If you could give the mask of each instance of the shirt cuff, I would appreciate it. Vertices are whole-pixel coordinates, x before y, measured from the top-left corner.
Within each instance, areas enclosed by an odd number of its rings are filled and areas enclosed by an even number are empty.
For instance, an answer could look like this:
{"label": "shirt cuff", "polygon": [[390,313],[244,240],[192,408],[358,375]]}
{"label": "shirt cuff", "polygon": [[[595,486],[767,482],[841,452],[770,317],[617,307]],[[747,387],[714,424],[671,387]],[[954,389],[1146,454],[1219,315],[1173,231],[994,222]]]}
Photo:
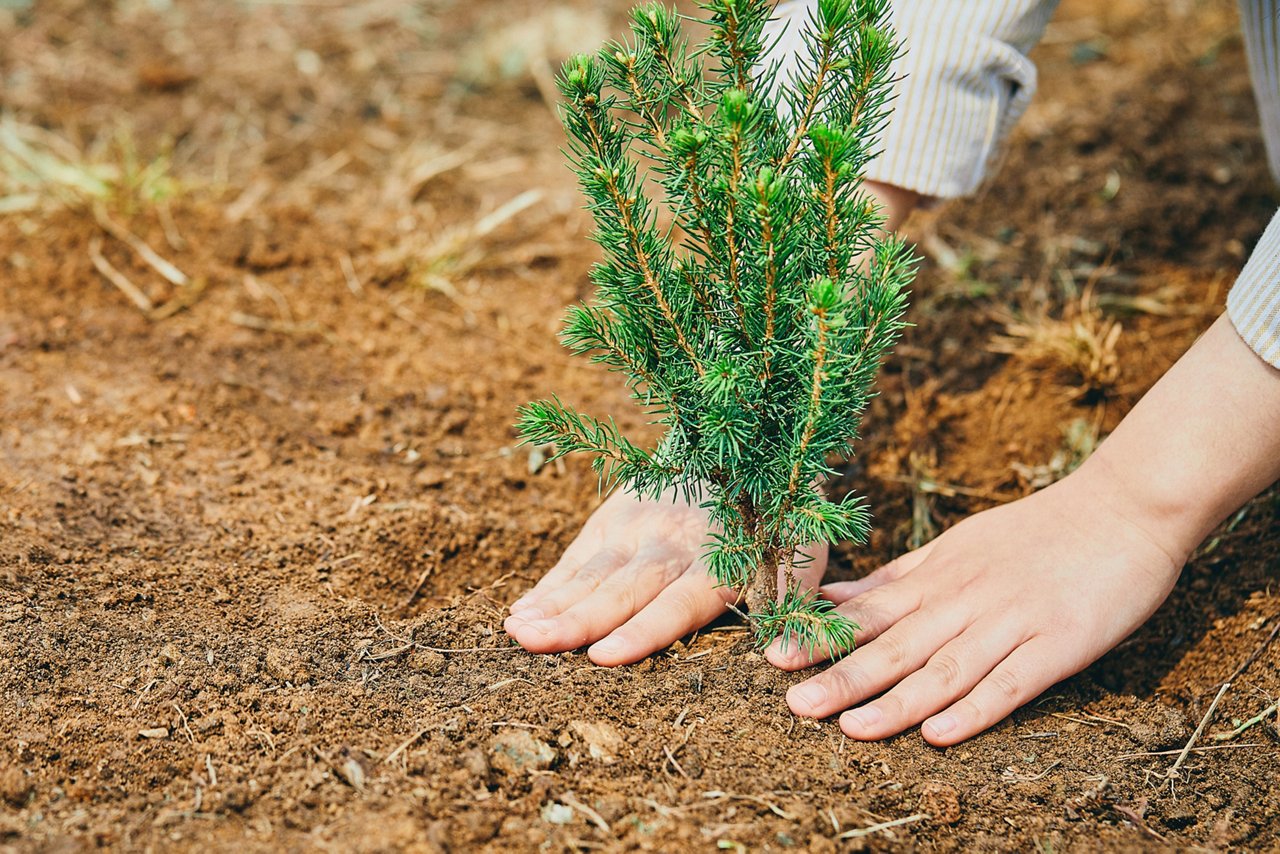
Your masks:
{"label": "shirt cuff", "polygon": [[895,68],[894,104],[881,141],[882,154],[870,163],[866,177],[939,199],[969,195],[980,186],[995,155],[1029,103],[1037,85],[1036,69],[1026,54],[1039,39],[1056,3],[1045,0],[1009,0],[999,3],[973,3],[966,0],[898,0],[892,4],[892,21],[904,50]]}
{"label": "shirt cuff", "polygon": [[1235,329],[1248,346],[1270,365],[1280,368],[1280,212],[1271,221],[1227,297],[1227,313]]}

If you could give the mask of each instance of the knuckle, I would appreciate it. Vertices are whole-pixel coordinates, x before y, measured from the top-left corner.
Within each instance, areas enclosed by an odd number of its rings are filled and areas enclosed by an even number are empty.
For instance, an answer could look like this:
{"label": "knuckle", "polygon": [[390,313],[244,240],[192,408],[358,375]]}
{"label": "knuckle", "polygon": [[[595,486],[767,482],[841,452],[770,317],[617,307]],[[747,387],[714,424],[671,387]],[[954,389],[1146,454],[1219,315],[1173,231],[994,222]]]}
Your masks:
{"label": "knuckle", "polygon": [[639,598],[638,585],[627,581],[624,581],[613,585],[610,591],[610,596],[616,604],[616,610],[629,616],[636,613],[639,609]]}
{"label": "knuckle", "polygon": [[672,608],[685,619],[691,621],[695,620],[701,613],[704,608],[700,591],[692,589],[673,590]]}
{"label": "knuckle", "polygon": [[891,633],[877,638],[875,642],[880,647],[879,652],[891,671],[900,672],[906,665],[908,661],[908,650],[903,640]]}
{"label": "knuckle", "polygon": [[840,663],[830,668],[816,678],[827,690],[832,697],[842,702],[850,703],[869,695],[867,679],[865,673],[859,668],[849,663]]}
{"label": "knuckle", "polygon": [[964,671],[961,664],[954,654],[947,652],[939,652],[928,662],[927,669],[932,679],[946,688],[955,689],[961,682]]}
{"label": "knuckle", "polygon": [[999,668],[990,675],[991,685],[997,695],[1003,702],[1016,703],[1022,693],[1022,680],[1016,672],[1006,668]]}
{"label": "knuckle", "polygon": [[883,720],[889,725],[897,725],[907,720],[910,716],[907,704],[898,692],[890,692],[876,701],[876,705],[880,707],[883,713]]}

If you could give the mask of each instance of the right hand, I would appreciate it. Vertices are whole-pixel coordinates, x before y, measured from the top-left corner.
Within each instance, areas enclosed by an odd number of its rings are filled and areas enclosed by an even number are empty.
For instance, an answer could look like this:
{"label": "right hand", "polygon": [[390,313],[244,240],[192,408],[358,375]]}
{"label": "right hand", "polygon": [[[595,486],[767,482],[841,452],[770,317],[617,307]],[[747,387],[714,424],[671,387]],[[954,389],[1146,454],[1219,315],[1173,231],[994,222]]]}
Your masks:
{"label": "right hand", "polygon": [[[598,665],[611,666],[633,663],[706,625],[724,612],[728,604],[738,601],[737,591],[715,586],[702,557],[711,539],[708,512],[671,492],[658,501],[644,500],[619,489],[598,508],[552,570],[534,588],[513,604],[503,628],[524,648],[535,653],[563,652],[591,644],[587,656]],[[826,543],[806,550],[814,559],[796,572],[805,588],[819,584],[827,562]]]}

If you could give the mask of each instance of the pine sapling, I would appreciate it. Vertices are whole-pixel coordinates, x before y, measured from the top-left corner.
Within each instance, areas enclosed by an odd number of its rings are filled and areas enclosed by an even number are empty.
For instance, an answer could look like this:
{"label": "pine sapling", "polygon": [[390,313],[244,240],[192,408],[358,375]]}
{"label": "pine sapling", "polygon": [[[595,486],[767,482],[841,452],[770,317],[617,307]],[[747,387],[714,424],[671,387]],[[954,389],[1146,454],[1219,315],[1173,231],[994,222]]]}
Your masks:
{"label": "pine sapling", "polygon": [[708,38],[695,48],[682,31],[682,16],[658,3],[633,10],[630,37],[565,63],[558,78],[571,160],[596,223],[603,258],[592,270],[596,301],[571,308],[562,338],[568,348],[625,375],[635,399],[666,431],[658,446],[646,450],[624,437],[614,422],[581,414],[556,399],[529,404],[520,411],[519,427],[526,442],[554,445],[556,455],[588,451],[605,488],[624,487],[652,500],[679,495],[708,509],[714,532],[705,557],[715,582],[742,592],[758,644],[778,639],[838,655],[852,648],[856,625],[795,579],[803,545],[819,541],[866,541],[870,513],[860,497],[831,501],[817,487],[836,460],[847,459],[881,359],[899,333],[915,261],[901,241],[882,232],[883,216],[860,184],[887,112],[886,97],[896,45],[887,23],[888,0],[821,0],[805,31],[803,51],[788,73],[768,61],[767,26],[775,5],[765,0],[703,0],[699,5]]}

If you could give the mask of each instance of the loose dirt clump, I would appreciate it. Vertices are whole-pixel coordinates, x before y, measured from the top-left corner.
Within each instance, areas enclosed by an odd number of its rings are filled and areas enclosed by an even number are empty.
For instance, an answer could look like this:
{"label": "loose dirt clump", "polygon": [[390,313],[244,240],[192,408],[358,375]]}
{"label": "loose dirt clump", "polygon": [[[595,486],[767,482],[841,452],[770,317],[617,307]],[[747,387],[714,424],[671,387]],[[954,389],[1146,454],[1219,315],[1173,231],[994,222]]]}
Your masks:
{"label": "loose dirt clump", "polygon": [[[68,0],[0,11],[0,140],[9,146],[0,194],[14,209],[0,223],[0,757],[0,846],[13,850],[152,849],[531,850],[1165,849],[1274,847],[1280,825],[1275,716],[1219,740],[1273,704],[1280,689],[1279,503],[1273,490],[1231,517],[1196,554],[1166,606],[1118,650],[973,741],[940,752],[912,732],[876,745],[848,742],[833,723],[793,719],[782,698],[796,677],[769,668],[730,618],[631,668],[597,669],[580,653],[531,657],[502,634],[503,608],[553,563],[598,500],[590,470],[515,445],[514,407],[551,389],[643,431],[614,377],[573,363],[554,340],[563,306],[587,294],[591,248],[541,73],[562,39],[495,76],[486,36],[544,14],[540,3],[333,4],[85,3]],[[967,515],[1065,474],[1220,311],[1226,288],[1274,208],[1233,5],[1071,1],[1037,53],[1044,85],[993,183],[979,196],[912,226],[927,255],[906,338],[887,366],[855,461],[837,486],[869,492],[878,526],[868,549],[836,548],[836,575],[856,577]],[[1104,383],[1083,393],[1081,372],[1009,343],[1011,318],[1053,336],[1085,311],[1116,325]],[[94,204],[190,279],[181,285],[97,220]],[[146,314],[94,262],[93,246],[113,269],[169,315]],[[1168,773],[1225,681],[1232,681],[1194,751]],[[613,32],[626,4],[590,5],[590,28]],[[20,187],[13,138],[27,147]]]}

